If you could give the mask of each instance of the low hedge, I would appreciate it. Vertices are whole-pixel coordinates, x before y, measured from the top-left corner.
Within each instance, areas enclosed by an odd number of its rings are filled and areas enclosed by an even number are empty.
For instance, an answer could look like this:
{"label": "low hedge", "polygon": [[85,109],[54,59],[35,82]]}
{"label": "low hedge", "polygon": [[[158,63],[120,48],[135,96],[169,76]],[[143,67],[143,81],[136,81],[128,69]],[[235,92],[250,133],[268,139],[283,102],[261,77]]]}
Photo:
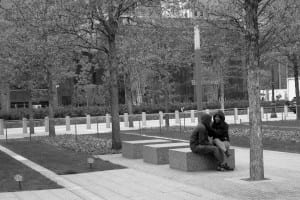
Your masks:
{"label": "low hedge", "polygon": [[[85,114],[90,114],[92,116],[103,116],[107,113],[110,113],[110,106],[92,106],[88,107],[60,107],[55,110],[55,118],[64,118],[65,116],[76,117],[83,117],[87,115]],[[0,118],[7,120],[19,120],[23,117],[29,118],[29,108],[14,108],[8,113],[0,112]],[[143,104],[138,106],[134,105],[133,108],[133,114],[140,114],[141,112],[145,112],[149,114],[153,113],[157,113],[160,111],[166,112],[164,104]],[[180,108],[184,107],[184,110],[196,110],[197,106],[195,103],[170,103],[169,106],[168,112],[172,113],[176,110],[180,110]],[[225,101],[225,109],[234,108],[239,108],[242,110],[248,107],[248,100],[234,100],[230,101]],[[34,119],[42,119],[48,115],[48,108],[40,108],[38,109],[34,109]],[[203,109],[220,109],[220,102],[209,102],[211,103],[203,102]],[[119,112],[121,116],[124,113],[128,113],[127,105],[119,105],[120,110]],[[272,107],[271,102],[265,102],[260,103],[264,107]],[[282,107],[285,103],[285,101],[277,101],[275,106]]]}

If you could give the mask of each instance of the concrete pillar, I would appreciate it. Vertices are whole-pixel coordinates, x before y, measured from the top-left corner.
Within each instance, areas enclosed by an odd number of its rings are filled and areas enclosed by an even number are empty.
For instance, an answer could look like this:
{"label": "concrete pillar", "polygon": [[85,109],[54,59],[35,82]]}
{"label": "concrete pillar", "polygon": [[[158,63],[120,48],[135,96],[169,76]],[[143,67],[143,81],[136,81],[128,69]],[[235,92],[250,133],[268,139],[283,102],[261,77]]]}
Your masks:
{"label": "concrete pillar", "polygon": [[106,114],[106,128],[110,128],[110,115],[108,114]]}
{"label": "concrete pillar", "polygon": [[284,117],[285,121],[288,116],[288,106],[286,105],[284,105]]}
{"label": "concrete pillar", "polygon": [[175,112],[175,122],[176,124],[180,124],[179,112],[177,109]]}
{"label": "concrete pillar", "polygon": [[45,117],[45,132],[49,132],[49,117]]}
{"label": "concrete pillar", "polygon": [[160,125],[163,125],[163,112],[161,111],[159,111],[159,119]]}
{"label": "concrete pillar", "polygon": [[128,113],[124,113],[124,125],[125,127],[129,127],[129,120]]}
{"label": "concrete pillar", "polygon": [[70,116],[66,116],[65,118],[66,122],[66,131],[70,131],[71,130],[70,125]]}
{"label": "concrete pillar", "polygon": [[195,123],[195,110],[191,110],[191,123]]}
{"label": "concrete pillar", "polygon": [[23,130],[23,134],[27,134],[27,119],[26,118],[22,118],[22,124]]}
{"label": "concrete pillar", "polygon": [[4,120],[2,119],[0,119],[0,135],[4,135]]}
{"label": "concrete pillar", "polygon": [[146,112],[142,112],[142,125],[145,126],[147,125],[146,120]]}
{"label": "concrete pillar", "polygon": [[90,130],[91,128],[91,119],[90,115],[86,115],[86,121],[87,129]]}
{"label": "concrete pillar", "polygon": [[264,119],[264,109],[265,108],[261,107],[261,118]]}
{"label": "concrete pillar", "polygon": [[238,109],[236,108],[234,108],[234,123],[237,124],[238,122]]}

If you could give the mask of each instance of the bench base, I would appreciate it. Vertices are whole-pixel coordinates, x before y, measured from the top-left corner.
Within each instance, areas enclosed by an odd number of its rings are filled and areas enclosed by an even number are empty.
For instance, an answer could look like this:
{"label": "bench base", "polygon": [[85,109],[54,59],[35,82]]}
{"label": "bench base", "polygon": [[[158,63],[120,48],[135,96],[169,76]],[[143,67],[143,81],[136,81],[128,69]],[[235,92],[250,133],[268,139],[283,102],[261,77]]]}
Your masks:
{"label": "bench base", "polygon": [[[211,155],[201,155],[193,153],[190,149],[191,148],[182,148],[180,149],[173,149],[169,150],[169,156],[170,168],[186,171],[193,171],[212,170],[216,170],[217,168],[217,163],[215,158]],[[230,167],[234,169],[235,167],[235,150],[233,149],[229,149],[230,157],[225,157],[225,160]]]}
{"label": "bench base", "polygon": [[185,143],[179,142],[181,143],[167,143],[161,144],[145,145],[143,148],[143,154],[144,162],[145,162],[153,164],[168,164],[169,162],[169,155],[168,153],[169,149],[173,149],[180,148],[189,147],[189,143]]}
{"label": "bench base", "polygon": [[126,158],[134,159],[138,159],[143,158],[143,146],[149,144],[154,144],[170,142],[169,140],[155,139],[151,140],[145,140],[127,141],[123,141],[122,144],[122,156]]}

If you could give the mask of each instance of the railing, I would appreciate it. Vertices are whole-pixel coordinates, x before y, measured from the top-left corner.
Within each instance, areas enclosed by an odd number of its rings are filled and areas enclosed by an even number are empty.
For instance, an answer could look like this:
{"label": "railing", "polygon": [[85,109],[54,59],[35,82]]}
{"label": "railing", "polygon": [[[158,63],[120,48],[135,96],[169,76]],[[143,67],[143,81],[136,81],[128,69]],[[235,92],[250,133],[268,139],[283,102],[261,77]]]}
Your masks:
{"label": "railing", "polygon": [[[144,113],[131,115],[125,114],[120,116],[120,126],[122,130],[130,130],[135,129],[142,130],[148,128],[157,128],[161,129],[164,127],[176,127],[180,129],[180,132],[187,127],[192,127],[198,125],[198,116],[202,113],[208,113],[212,114],[219,110],[213,109],[215,110],[206,110],[200,111],[190,110],[181,112],[176,110],[174,113],[166,113],[148,114]],[[54,121],[55,126],[65,133],[74,132],[78,127],[85,132],[88,131],[107,132],[111,131],[111,117],[108,113],[106,116],[92,116],[88,115],[85,117],[77,117],[55,118]],[[292,120],[296,119],[296,114],[290,111],[287,106],[278,106],[275,108],[276,112],[276,116],[271,115],[275,107],[265,107],[261,108],[261,117],[262,121],[287,120]],[[15,132],[19,134],[29,134],[28,127],[29,129],[29,120],[25,118],[22,120],[6,120],[0,119],[0,136],[5,134],[8,131],[11,135]],[[223,111],[226,117],[226,122],[230,124],[243,124],[249,122],[249,108],[231,108],[229,109],[224,109]],[[38,132],[48,133],[49,127],[49,120],[47,117],[44,119],[34,119],[34,126]],[[129,120],[133,120],[133,127],[129,127]]]}

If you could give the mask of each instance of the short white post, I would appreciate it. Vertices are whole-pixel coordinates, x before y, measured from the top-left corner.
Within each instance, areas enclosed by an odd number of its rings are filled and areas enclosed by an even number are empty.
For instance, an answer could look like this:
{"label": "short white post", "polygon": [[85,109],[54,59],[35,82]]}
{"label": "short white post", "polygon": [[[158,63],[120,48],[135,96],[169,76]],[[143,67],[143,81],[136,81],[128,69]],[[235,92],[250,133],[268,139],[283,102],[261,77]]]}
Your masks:
{"label": "short white post", "polygon": [[247,111],[248,118],[250,115],[250,111],[248,106]]}
{"label": "short white post", "polygon": [[45,132],[49,132],[49,117],[45,117]]}
{"label": "short white post", "polygon": [[210,110],[208,109],[206,109],[205,112],[206,114],[210,114]]}
{"label": "short white post", "polygon": [[160,125],[163,125],[163,112],[161,111],[159,111],[159,119]]}
{"label": "short white post", "polygon": [[179,112],[177,109],[175,112],[175,122],[176,124],[180,124]]}
{"label": "short white post", "polygon": [[106,128],[110,128],[110,115],[108,114],[106,114]]}
{"label": "short white post", "polygon": [[288,106],[286,105],[284,105],[284,117],[285,121],[288,116]]}
{"label": "short white post", "polygon": [[234,108],[234,123],[237,124],[238,122],[238,109],[236,108]]}
{"label": "short white post", "polygon": [[129,127],[129,122],[128,113],[124,113],[124,125],[125,127]]}
{"label": "short white post", "polygon": [[146,120],[146,112],[142,112],[142,125],[145,126],[147,125]]}
{"label": "short white post", "polygon": [[261,118],[264,119],[264,107],[261,107]]}
{"label": "short white post", "polygon": [[0,135],[4,135],[4,120],[2,119],[0,119]]}
{"label": "short white post", "polygon": [[191,123],[195,123],[195,110],[191,110]]}
{"label": "short white post", "polygon": [[71,130],[70,125],[70,116],[66,116],[65,118],[66,122],[66,131],[70,131]]}
{"label": "short white post", "polygon": [[86,115],[86,123],[88,131],[90,128],[91,130],[91,119],[90,115]]}
{"label": "short white post", "polygon": [[27,119],[23,117],[22,120],[23,134],[27,134]]}

